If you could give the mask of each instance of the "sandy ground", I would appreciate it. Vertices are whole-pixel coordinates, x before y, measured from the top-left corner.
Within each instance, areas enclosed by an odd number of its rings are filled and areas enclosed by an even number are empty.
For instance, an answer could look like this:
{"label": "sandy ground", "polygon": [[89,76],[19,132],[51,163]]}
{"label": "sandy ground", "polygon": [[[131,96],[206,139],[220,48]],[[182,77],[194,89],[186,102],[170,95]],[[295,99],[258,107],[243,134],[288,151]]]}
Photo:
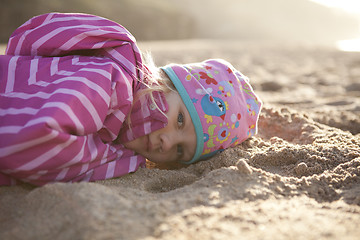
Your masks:
{"label": "sandy ground", "polygon": [[210,160],[176,170],[142,169],[125,177],[95,183],[53,184],[38,188],[27,185],[12,187],[0,187],[0,239],[168,239],[360,239],[360,53],[347,53],[328,48],[318,48],[306,46],[295,46],[231,42],[187,41],[173,42],[153,42],[141,44],[142,49],[151,50],[157,63],[161,65],[171,62],[192,62],[212,58],[223,58],[233,63],[235,67],[250,77],[253,85],[264,102],[264,107],[259,124],[259,134],[235,148],[227,150]]}

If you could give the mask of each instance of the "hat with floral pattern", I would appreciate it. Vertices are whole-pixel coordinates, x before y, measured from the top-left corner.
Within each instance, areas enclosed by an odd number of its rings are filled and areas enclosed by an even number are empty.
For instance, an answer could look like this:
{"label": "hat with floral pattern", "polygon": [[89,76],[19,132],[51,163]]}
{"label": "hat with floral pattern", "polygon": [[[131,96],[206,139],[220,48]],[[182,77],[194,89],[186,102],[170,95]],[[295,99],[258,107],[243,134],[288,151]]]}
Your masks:
{"label": "hat with floral pattern", "polygon": [[257,133],[257,124],[262,102],[253,91],[248,78],[238,71],[229,63],[220,59],[211,59],[203,62],[182,65],[176,64],[170,64],[161,68],[169,77],[173,83],[182,99],[190,115],[195,128],[197,139],[196,151],[192,159],[188,163],[192,163],[209,158],[216,153],[229,147],[233,147],[242,142],[251,136]]}

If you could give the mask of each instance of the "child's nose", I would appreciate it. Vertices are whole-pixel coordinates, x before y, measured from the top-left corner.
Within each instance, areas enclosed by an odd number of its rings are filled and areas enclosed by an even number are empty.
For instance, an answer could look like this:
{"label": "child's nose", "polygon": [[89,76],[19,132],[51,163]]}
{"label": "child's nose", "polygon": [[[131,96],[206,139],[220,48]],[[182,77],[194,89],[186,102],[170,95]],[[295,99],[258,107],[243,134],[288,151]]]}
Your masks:
{"label": "child's nose", "polygon": [[163,152],[167,152],[173,149],[175,145],[176,146],[177,146],[179,141],[179,136],[176,131],[173,131],[165,133],[160,136],[161,142],[161,149]]}

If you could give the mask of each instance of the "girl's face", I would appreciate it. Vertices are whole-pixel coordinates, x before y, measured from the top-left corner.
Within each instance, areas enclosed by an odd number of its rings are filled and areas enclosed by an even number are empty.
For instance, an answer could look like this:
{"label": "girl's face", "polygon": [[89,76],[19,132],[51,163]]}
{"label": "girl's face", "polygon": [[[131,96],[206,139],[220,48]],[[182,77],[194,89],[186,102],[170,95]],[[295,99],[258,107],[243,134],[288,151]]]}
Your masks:
{"label": "girl's face", "polygon": [[166,99],[169,106],[169,110],[166,114],[168,118],[168,125],[163,128],[124,144],[126,148],[130,149],[143,156],[149,160],[156,163],[175,162],[183,162],[190,161],[195,154],[196,146],[196,138],[195,129],[188,111],[181,98],[177,92],[172,91],[165,94]]}

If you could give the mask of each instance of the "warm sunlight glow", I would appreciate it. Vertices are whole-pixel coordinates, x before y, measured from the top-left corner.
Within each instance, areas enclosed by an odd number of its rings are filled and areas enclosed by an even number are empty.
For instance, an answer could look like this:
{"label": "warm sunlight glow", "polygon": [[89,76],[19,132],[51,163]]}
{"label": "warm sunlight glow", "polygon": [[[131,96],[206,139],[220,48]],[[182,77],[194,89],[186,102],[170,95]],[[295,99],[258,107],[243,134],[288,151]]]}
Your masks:
{"label": "warm sunlight glow", "polygon": [[338,8],[346,11],[352,13],[360,14],[360,1],[358,0],[312,0],[310,1],[316,2],[323,5],[330,7]]}
{"label": "warm sunlight glow", "polygon": [[[358,17],[359,21],[359,30],[360,28],[360,1],[358,0],[310,0],[312,1],[326,6],[343,10]],[[360,38],[355,38],[357,39],[350,39],[338,41],[336,44],[336,46],[339,50],[343,51],[356,52],[360,52]]]}
{"label": "warm sunlight glow", "polygon": [[337,43],[338,50],[339,49],[343,51],[356,52],[360,52],[360,38],[356,39],[352,39],[339,41]]}

